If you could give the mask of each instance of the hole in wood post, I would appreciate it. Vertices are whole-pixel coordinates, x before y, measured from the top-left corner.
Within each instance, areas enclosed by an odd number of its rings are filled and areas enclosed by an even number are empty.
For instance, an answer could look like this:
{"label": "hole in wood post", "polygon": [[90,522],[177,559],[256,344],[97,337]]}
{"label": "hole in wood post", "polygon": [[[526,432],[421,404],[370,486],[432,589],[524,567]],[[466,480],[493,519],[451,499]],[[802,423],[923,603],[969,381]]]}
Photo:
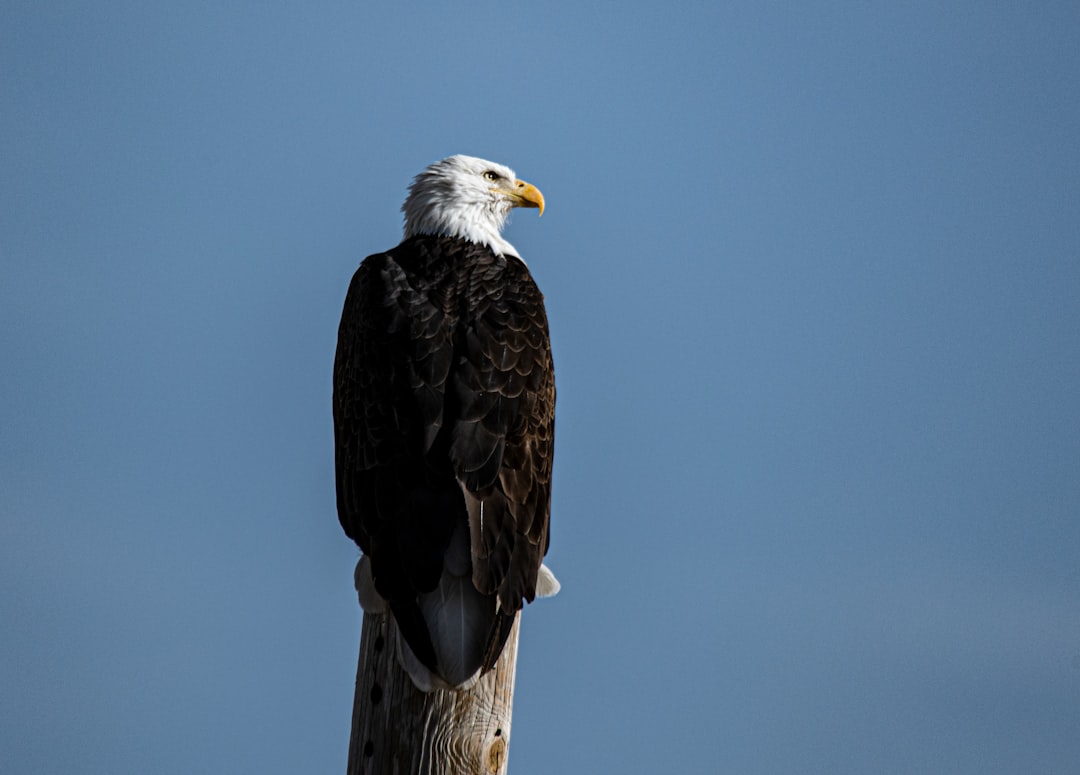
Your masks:
{"label": "hole in wood post", "polygon": [[372,741],[368,740],[364,746],[363,753],[364,757],[369,758],[373,756],[374,750],[374,745]]}
{"label": "hole in wood post", "polygon": [[375,638],[374,645],[374,651],[379,653],[382,649],[384,644],[383,637],[380,635]]}
{"label": "hole in wood post", "polygon": [[502,732],[501,728],[497,728],[494,733],[495,738],[496,737],[500,737],[502,733]]}
{"label": "hole in wood post", "polygon": [[376,683],[372,685],[370,693],[370,699],[373,705],[377,705],[380,701],[383,694],[383,690],[379,684]]}
{"label": "hole in wood post", "polygon": [[494,773],[499,773],[506,754],[506,743],[500,738],[494,741],[488,750],[487,764],[489,772]]}

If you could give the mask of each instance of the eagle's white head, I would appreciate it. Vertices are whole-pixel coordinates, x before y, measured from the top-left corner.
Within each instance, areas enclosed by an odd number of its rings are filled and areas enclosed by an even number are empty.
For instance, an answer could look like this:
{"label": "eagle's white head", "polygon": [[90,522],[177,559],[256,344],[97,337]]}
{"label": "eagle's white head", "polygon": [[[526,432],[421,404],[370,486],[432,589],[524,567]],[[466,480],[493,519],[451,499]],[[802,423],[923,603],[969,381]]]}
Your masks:
{"label": "eagle's white head", "polygon": [[488,245],[498,254],[519,256],[514,247],[500,235],[512,207],[533,207],[544,213],[544,197],[534,185],[518,179],[512,170],[503,165],[464,155],[455,155],[432,164],[415,177],[402,208],[405,217],[404,234],[405,239],[420,234],[459,237],[475,243]]}

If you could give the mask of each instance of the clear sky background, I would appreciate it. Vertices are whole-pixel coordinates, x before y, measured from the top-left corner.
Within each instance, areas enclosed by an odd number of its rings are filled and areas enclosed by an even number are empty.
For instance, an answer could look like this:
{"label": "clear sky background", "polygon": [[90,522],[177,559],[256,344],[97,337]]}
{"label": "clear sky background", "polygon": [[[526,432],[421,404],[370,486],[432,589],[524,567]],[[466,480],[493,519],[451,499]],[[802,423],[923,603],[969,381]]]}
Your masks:
{"label": "clear sky background", "polygon": [[351,583],[356,553],[335,518],[330,395],[337,321],[350,277],[362,257],[398,243],[405,186],[429,162],[460,151],[506,163],[545,192],[547,213],[517,212],[508,230],[548,298],[559,392],[551,554],[564,591],[525,612],[510,759],[511,773],[1076,773],[1080,744],[1080,5],[1073,2],[953,3],[2,3],[0,20],[0,771],[7,773],[343,773],[361,619]]}

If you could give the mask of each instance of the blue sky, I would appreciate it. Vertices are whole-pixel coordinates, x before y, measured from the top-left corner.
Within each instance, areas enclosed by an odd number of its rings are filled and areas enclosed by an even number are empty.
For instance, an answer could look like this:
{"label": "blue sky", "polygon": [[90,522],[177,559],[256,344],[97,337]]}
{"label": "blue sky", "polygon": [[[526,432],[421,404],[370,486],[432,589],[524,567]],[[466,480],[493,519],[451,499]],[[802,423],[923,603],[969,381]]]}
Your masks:
{"label": "blue sky", "polygon": [[338,316],[350,276],[363,256],[397,244],[405,186],[428,162],[459,151],[507,163],[546,194],[545,217],[519,212],[507,230],[548,297],[559,386],[552,553],[563,593],[529,608],[523,623],[510,772],[1073,773],[1080,756],[1080,107],[1080,10],[1075,3],[883,4],[365,4],[4,3],[0,15],[0,599],[0,771],[15,773],[343,772],[361,616],[350,583],[356,554],[334,514],[330,378]]}

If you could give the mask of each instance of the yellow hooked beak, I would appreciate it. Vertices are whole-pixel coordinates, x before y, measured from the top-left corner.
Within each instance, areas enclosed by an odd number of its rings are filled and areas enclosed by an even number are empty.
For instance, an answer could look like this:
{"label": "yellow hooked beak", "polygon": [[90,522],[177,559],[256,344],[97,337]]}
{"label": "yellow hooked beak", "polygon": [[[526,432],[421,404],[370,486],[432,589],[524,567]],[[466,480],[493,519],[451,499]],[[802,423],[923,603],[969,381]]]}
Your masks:
{"label": "yellow hooked beak", "polygon": [[513,184],[513,189],[507,192],[515,207],[519,207],[538,208],[539,212],[538,214],[542,216],[544,211],[545,203],[542,193],[533,185],[521,180],[515,180]]}

